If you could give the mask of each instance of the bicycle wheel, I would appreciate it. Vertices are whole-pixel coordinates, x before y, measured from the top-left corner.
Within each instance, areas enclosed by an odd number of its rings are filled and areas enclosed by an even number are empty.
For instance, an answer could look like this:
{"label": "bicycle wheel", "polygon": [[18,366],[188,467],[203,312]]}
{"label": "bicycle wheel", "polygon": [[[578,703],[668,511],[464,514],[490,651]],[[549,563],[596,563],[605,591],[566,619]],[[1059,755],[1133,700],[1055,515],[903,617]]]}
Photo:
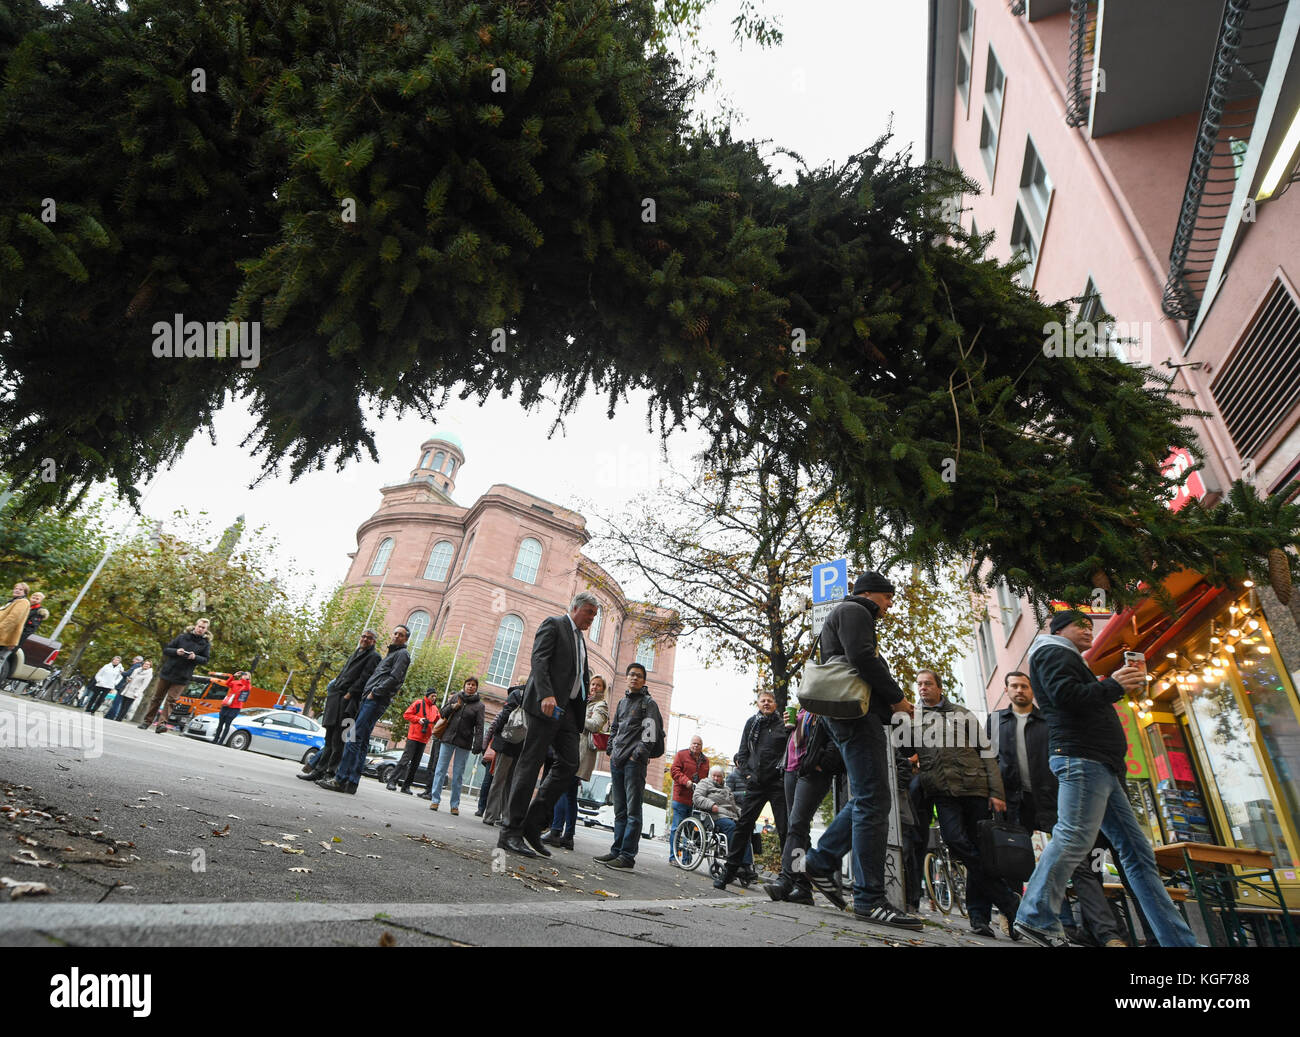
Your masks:
{"label": "bicycle wheel", "polygon": [[961,916],[968,917],[967,898],[967,874],[965,866],[954,861],[950,861],[949,865],[952,878],[953,900]]}
{"label": "bicycle wheel", "polygon": [[690,871],[697,868],[706,855],[707,835],[701,822],[694,817],[687,817],[680,822],[677,828],[672,849],[674,858],[682,869]]}
{"label": "bicycle wheel", "polygon": [[941,912],[946,915],[951,912],[953,904],[953,894],[952,885],[946,863],[940,855],[931,852],[926,855],[924,863],[924,876],[928,894]]}

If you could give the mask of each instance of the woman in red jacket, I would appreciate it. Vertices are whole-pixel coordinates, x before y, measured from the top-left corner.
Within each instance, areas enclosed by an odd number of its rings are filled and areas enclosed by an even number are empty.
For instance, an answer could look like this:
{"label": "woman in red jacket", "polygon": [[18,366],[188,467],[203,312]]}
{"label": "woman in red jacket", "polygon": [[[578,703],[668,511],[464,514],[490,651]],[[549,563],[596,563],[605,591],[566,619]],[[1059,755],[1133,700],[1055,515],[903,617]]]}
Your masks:
{"label": "woman in red jacket", "polygon": [[387,790],[396,790],[400,779],[402,793],[411,795],[410,785],[415,777],[419,764],[431,735],[432,726],[441,718],[436,702],[437,688],[429,687],[423,697],[415,699],[402,715],[409,723],[407,738],[403,753],[386,786]]}
{"label": "woman in red jacket", "polygon": [[239,714],[248,697],[251,686],[251,674],[247,672],[238,672],[232,675],[228,685],[228,694],[223,700],[220,708],[217,728],[214,737],[215,744],[224,744],[224,739],[228,737],[231,723]]}

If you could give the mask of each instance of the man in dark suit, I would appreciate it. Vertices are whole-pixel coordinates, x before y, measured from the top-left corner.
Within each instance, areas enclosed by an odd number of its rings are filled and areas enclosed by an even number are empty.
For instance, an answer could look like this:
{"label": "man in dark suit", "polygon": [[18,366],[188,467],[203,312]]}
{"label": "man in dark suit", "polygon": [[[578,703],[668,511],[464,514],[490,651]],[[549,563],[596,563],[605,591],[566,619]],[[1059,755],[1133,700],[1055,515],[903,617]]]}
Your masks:
{"label": "man in dark suit", "polygon": [[[531,671],[521,704],[527,716],[527,735],[511,774],[503,829],[498,847],[526,857],[552,856],[541,840],[542,829],[549,826],[556,800],[568,789],[579,763],[579,739],[584,723],[590,678],[584,636],[596,615],[600,604],[593,594],[584,590],[573,597],[567,615],[547,617],[535,635],[531,657]],[[555,761],[533,800],[534,785],[549,750],[554,749]]]}
{"label": "man in dark suit", "polygon": [[382,659],[375,647],[378,638],[373,630],[366,630],[361,637],[358,647],[347,661],[341,671],[328,686],[325,706],[320,721],[326,730],[326,740],[313,765],[304,765],[304,773],[297,776],[302,780],[317,781],[332,777],[343,752],[343,730],[345,721],[356,717],[361,701],[361,692]]}

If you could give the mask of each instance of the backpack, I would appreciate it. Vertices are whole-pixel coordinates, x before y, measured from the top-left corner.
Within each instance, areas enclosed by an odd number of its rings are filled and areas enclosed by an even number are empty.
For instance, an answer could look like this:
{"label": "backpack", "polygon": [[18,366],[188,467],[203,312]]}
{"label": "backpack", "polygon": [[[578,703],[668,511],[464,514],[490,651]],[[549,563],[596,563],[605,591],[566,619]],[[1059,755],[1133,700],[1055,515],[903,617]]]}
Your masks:
{"label": "backpack", "polygon": [[[649,746],[648,759],[657,759],[665,755],[666,748],[665,733],[661,721],[656,725],[657,735],[654,741],[644,743]],[[654,700],[646,693],[646,702],[642,710],[639,722],[644,733],[646,721],[650,719],[650,707]]]}
{"label": "backpack", "polygon": [[527,732],[527,720],[525,710],[520,706],[516,706],[513,710],[496,737],[508,744],[521,744],[525,739]]}

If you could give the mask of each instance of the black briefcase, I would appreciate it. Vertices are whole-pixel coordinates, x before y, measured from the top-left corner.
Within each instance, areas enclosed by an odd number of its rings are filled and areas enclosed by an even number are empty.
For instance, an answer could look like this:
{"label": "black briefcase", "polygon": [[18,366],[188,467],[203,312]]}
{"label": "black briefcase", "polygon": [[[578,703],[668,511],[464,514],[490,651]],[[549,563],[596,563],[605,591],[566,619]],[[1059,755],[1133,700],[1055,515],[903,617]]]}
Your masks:
{"label": "black briefcase", "polygon": [[1028,880],[1035,868],[1035,857],[1030,833],[1020,826],[1003,818],[978,821],[979,850],[981,857],[987,868],[1016,888]]}

